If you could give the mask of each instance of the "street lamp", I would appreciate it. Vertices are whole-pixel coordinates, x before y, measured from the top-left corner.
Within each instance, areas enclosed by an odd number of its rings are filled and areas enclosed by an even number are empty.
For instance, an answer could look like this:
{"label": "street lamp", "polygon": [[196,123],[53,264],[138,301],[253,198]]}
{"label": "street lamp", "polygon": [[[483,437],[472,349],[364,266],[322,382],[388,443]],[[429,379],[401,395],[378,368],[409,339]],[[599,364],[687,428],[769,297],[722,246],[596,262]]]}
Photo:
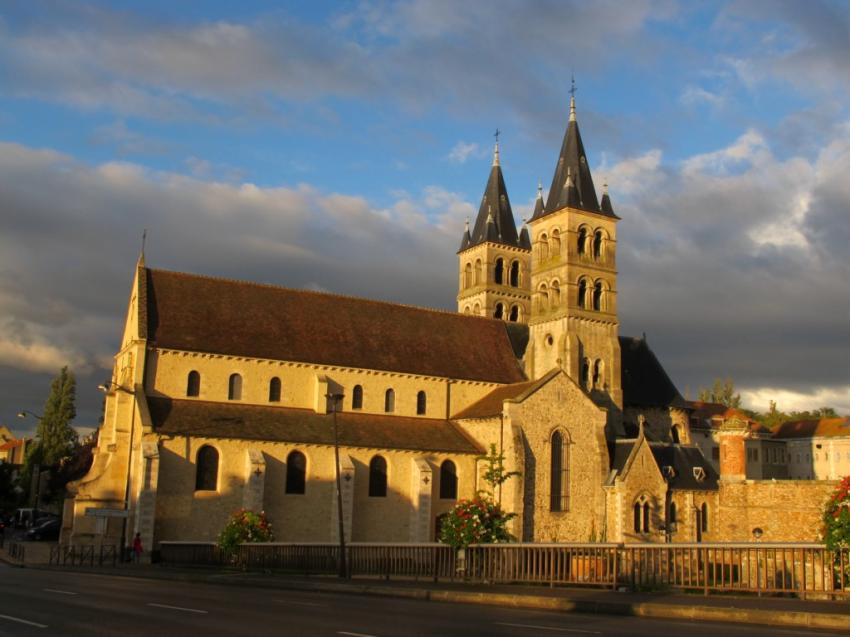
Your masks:
{"label": "street lamp", "polygon": [[113,390],[120,391],[129,394],[133,395],[134,392],[114,382],[114,381],[109,380],[102,383],[97,386],[100,391],[104,393],[108,393]]}
{"label": "street lamp", "polygon": [[335,459],[335,474],[337,493],[337,502],[338,524],[339,546],[340,555],[339,562],[339,578],[347,578],[347,568],[345,546],[343,515],[343,508],[341,488],[341,474],[339,452],[339,445],[337,421],[337,414],[338,408],[344,396],[342,393],[328,393],[325,397],[331,401],[333,428],[333,435]]}
{"label": "street lamp", "polygon": [[40,416],[28,410],[23,410],[17,413],[17,418],[25,419],[28,415],[38,420],[42,420],[44,416]]}

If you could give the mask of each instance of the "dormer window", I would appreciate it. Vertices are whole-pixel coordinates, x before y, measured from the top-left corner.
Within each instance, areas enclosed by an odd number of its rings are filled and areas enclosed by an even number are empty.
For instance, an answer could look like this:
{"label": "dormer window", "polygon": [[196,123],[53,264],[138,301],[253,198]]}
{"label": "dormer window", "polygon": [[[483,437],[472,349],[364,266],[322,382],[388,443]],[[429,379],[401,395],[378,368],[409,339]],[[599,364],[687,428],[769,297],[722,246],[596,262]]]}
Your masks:
{"label": "dormer window", "polygon": [[706,475],[705,471],[703,467],[693,467],[693,475],[697,482],[701,482],[705,480]]}
{"label": "dormer window", "polygon": [[667,479],[673,479],[676,475],[674,467],[669,465],[665,465],[662,469],[663,476]]}

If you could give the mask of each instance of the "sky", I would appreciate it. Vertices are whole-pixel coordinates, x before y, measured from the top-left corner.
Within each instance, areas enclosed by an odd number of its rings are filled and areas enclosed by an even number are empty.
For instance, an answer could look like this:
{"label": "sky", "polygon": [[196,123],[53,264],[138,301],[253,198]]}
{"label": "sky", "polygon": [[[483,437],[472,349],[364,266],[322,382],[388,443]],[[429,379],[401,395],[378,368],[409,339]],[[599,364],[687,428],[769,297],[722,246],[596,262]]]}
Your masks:
{"label": "sky", "polygon": [[566,125],[571,75],[575,74],[578,120],[598,191],[606,180],[618,216],[618,301],[622,335],[645,335],[683,395],[692,398],[717,377],[732,377],[747,406],[764,411],[771,399],[784,411],[831,406],[850,414],[850,61],[850,5],[847,1],[721,1],[409,0],[397,2],[102,2],[10,0],[0,5],[0,420],[22,434],[36,425],[14,417],[23,408],[40,414],[53,376],[67,364],[78,378],[78,426],[96,426],[103,398],[95,387],[110,375],[144,228],[148,266],[451,309],[456,308],[457,251],[465,218],[474,216],[490,170],[494,129],[500,129],[501,163],[517,223],[530,214],[538,182],[549,185]]}

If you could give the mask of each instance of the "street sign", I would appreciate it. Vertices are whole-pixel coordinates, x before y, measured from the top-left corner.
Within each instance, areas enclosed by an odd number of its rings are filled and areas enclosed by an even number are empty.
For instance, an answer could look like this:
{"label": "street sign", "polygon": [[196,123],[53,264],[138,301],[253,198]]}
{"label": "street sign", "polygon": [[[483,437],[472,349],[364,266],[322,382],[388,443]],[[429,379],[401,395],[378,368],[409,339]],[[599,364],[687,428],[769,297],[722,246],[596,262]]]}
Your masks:
{"label": "street sign", "polygon": [[122,509],[96,508],[88,507],[85,512],[85,516],[90,517],[104,517],[127,518],[129,511]]}

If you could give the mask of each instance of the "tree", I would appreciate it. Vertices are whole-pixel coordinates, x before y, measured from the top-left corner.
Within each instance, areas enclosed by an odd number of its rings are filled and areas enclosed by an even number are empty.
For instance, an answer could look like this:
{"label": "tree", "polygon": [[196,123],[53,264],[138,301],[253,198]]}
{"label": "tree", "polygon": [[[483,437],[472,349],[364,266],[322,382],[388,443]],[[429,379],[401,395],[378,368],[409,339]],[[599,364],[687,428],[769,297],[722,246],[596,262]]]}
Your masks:
{"label": "tree", "polygon": [[711,389],[700,389],[698,396],[698,400],[705,402],[718,403],[733,408],[739,408],[741,404],[741,399],[740,394],[735,393],[734,383],[731,378],[723,379],[716,378]]}
{"label": "tree", "polygon": [[77,443],[77,433],[70,424],[76,415],[75,402],[76,381],[73,372],[69,371],[67,367],[63,367],[58,375],[52,382],[50,394],[45,404],[43,415],[37,427],[35,445],[40,455],[40,464],[55,465],[71,454]]}
{"label": "tree", "polygon": [[521,475],[518,471],[506,471],[504,467],[504,453],[498,453],[495,444],[491,444],[487,455],[481,456],[476,459],[484,461],[486,467],[483,477],[484,481],[490,486],[489,493],[485,491],[480,491],[495,501],[497,489],[498,491],[498,500],[501,501],[501,486],[512,477]]}

